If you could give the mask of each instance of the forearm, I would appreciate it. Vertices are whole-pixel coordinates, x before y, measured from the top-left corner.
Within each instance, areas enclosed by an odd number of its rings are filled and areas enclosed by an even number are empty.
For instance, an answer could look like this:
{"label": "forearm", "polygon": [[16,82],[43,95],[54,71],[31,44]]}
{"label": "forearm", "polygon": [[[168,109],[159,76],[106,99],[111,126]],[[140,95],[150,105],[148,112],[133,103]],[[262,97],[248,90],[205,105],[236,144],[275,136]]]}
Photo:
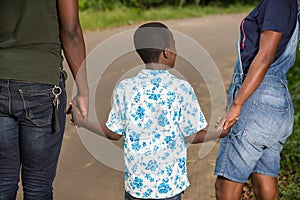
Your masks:
{"label": "forearm", "polygon": [[237,121],[241,111],[244,104],[253,93],[259,86],[263,80],[270,66],[274,60],[276,53],[282,34],[282,33],[271,31],[263,31],[260,36],[259,50],[252,62],[249,69],[248,73],[238,93],[235,97],[232,104],[226,113],[222,120],[217,127],[217,130],[224,129],[226,130],[231,128]]}
{"label": "forearm", "polygon": [[238,117],[244,104],[253,93],[259,86],[264,78],[268,70],[270,65],[270,61],[266,60],[264,60],[264,57],[258,54],[253,61],[251,65],[245,80],[242,85],[238,93],[234,99],[233,102],[222,121],[218,127],[217,130],[223,129],[227,130],[231,128],[238,119]]}
{"label": "forearm", "polygon": [[233,105],[238,106],[243,106],[243,105],[247,100],[259,86],[264,78],[269,68],[270,64],[271,63],[258,56],[253,60],[253,61],[243,84],[233,102]]}
{"label": "forearm", "polygon": [[269,31],[265,31],[261,33],[261,37],[259,47],[260,47],[258,52],[252,62],[249,69],[248,73],[244,82],[233,102],[233,105],[242,106],[253,93],[259,86],[263,80],[270,66],[274,60],[276,53],[277,48],[279,44],[281,37],[282,34],[277,32]]}
{"label": "forearm", "polygon": [[84,96],[88,96],[88,87],[86,75],[86,65],[85,61],[86,53],[82,30],[80,24],[79,20],[78,5],[78,0],[57,0],[57,3],[60,27],[60,36],[65,57],[68,63],[76,82],[78,90],[78,94]]}
{"label": "forearm", "polygon": [[61,39],[63,46],[64,54],[68,63],[76,83],[78,91],[78,94],[84,96],[88,96],[88,88],[86,71],[86,67],[85,56],[86,58],[85,46],[82,33],[80,26],[79,26],[73,31],[62,30],[61,33]]}
{"label": "forearm", "polygon": [[121,135],[119,135],[113,132],[109,129],[107,127],[105,124],[100,124],[92,122],[85,120],[83,120],[77,124],[79,126],[85,128],[90,131],[94,133],[103,137],[105,137],[112,140],[119,140],[121,137]]}
{"label": "forearm", "polygon": [[184,138],[187,143],[193,144],[202,143],[224,137],[228,134],[229,130],[216,131],[212,131],[202,130],[194,134]]}

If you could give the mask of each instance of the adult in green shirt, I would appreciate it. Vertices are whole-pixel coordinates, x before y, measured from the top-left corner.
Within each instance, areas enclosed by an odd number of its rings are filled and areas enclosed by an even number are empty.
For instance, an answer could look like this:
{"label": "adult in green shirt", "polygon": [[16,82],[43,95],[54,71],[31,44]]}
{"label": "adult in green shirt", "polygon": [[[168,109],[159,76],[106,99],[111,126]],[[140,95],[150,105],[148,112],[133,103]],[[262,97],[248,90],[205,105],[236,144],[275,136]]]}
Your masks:
{"label": "adult in green shirt", "polygon": [[86,79],[85,62],[85,47],[78,15],[78,0],[11,0],[9,1],[0,1],[0,200],[9,200],[16,199],[20,170],[21,168],[22,183],[24,194],[24,199],[46,200],[53,199],[52,184],[55,177],[58,159],[62,142],[65,123],[66,110],[65,75],[62,68],[62,50],[76,81],[78,93],[71,102],[80,108],[82,117],[87,118],[88,106],[88,87]]}

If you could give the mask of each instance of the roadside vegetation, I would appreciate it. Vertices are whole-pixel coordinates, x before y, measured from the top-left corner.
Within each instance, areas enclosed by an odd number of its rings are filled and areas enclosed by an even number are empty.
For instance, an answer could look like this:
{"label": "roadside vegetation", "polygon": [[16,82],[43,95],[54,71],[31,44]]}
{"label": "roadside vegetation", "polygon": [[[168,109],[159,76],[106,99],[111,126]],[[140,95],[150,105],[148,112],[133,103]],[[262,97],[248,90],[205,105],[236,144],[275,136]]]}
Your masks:
{"label": "roadside vegetation", "polygon": [[[228,14],[245,12],[249,12],[254,6],[255,1],[225,0],[221,1],[201,0],[147,0],[143,1],[137,0],[130,1],[126,0],[79,0],[80,14],[81,23],[84,30],[95,30],[131,24],[135,24],[143,21],[187,18],[198,17],[215,14]],[[288,72],[289,87],[293,100],[295,111],[295,121],[293,134],[288,139],[281,154],[281,168],[279,178],[280,200],[300,200],[300,77],[300,49],[299,49],[295,66]],[[255,200],[250,182],[244,187],[243,200]]]}
{"label": "roadside vegetation", "polygon": [[293,133],[288,139],[281,154],[281,158],[282,158],[281,162],[280,179],[280,192],[281,200],[300,200],[300,45],[295,65],[288,73],[289,88],[292,96],[295,111],[294,120],[295,120]]}
{"label": "roadside vegetation", "polygon": [[208,15],[219,14],[228,14],[245,12],[249,12],[253,7],[252,3],[245,5],[238,3],[230,5],[225,6],[211,5],[203,6],[192,4],[188,4],[184,6],[177,6],[164,4],[158,7],[151,7],[147,8],[129,6],[129,7],[123,5],[117,4],[117,6],[111,6],[105,9],[103,8],[99,8],[99,6],[86,8],[86,6],[83,6],[80,12],[80,18],[83,30],[95,30],[126,25],[136,24],[140,22],[147,21],[188,18],[200,17]]}

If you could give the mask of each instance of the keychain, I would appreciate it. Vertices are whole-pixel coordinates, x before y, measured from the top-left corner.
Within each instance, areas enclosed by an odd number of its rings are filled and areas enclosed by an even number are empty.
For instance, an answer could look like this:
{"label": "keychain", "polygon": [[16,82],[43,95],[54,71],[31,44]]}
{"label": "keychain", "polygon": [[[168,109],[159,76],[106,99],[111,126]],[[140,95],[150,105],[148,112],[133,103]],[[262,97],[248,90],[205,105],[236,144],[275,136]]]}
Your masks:
{"label": "keychain", "polygon": [[60,131],[59,121],[58,110],[60,102],[59,98],[60,94],[61,96],[62,90],[58,85],[57,87],[56,84],[52,90],[52,92],[54,96],[53,104],[54,108],[54,117],[53,115],[54,119],[54,123],[53,130],[54,128],[54,133],[59,133]]}

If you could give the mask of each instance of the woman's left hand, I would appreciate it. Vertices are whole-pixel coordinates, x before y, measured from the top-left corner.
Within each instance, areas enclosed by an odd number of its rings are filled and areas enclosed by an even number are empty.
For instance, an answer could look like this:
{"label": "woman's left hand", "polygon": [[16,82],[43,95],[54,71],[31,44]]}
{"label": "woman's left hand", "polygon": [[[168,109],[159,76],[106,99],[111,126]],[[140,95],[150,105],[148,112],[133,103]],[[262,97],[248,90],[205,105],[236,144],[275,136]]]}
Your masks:
{"label": "woman's left hand", "polygon": [[218,130],[222,130],[222,129],[226,130],[230,128],[238,121],[238,117],[241,111],[242,106],[240,105],[232,104],[228,111],[226,112],[225,116],[218,121],[216,125],[216,129]]}

